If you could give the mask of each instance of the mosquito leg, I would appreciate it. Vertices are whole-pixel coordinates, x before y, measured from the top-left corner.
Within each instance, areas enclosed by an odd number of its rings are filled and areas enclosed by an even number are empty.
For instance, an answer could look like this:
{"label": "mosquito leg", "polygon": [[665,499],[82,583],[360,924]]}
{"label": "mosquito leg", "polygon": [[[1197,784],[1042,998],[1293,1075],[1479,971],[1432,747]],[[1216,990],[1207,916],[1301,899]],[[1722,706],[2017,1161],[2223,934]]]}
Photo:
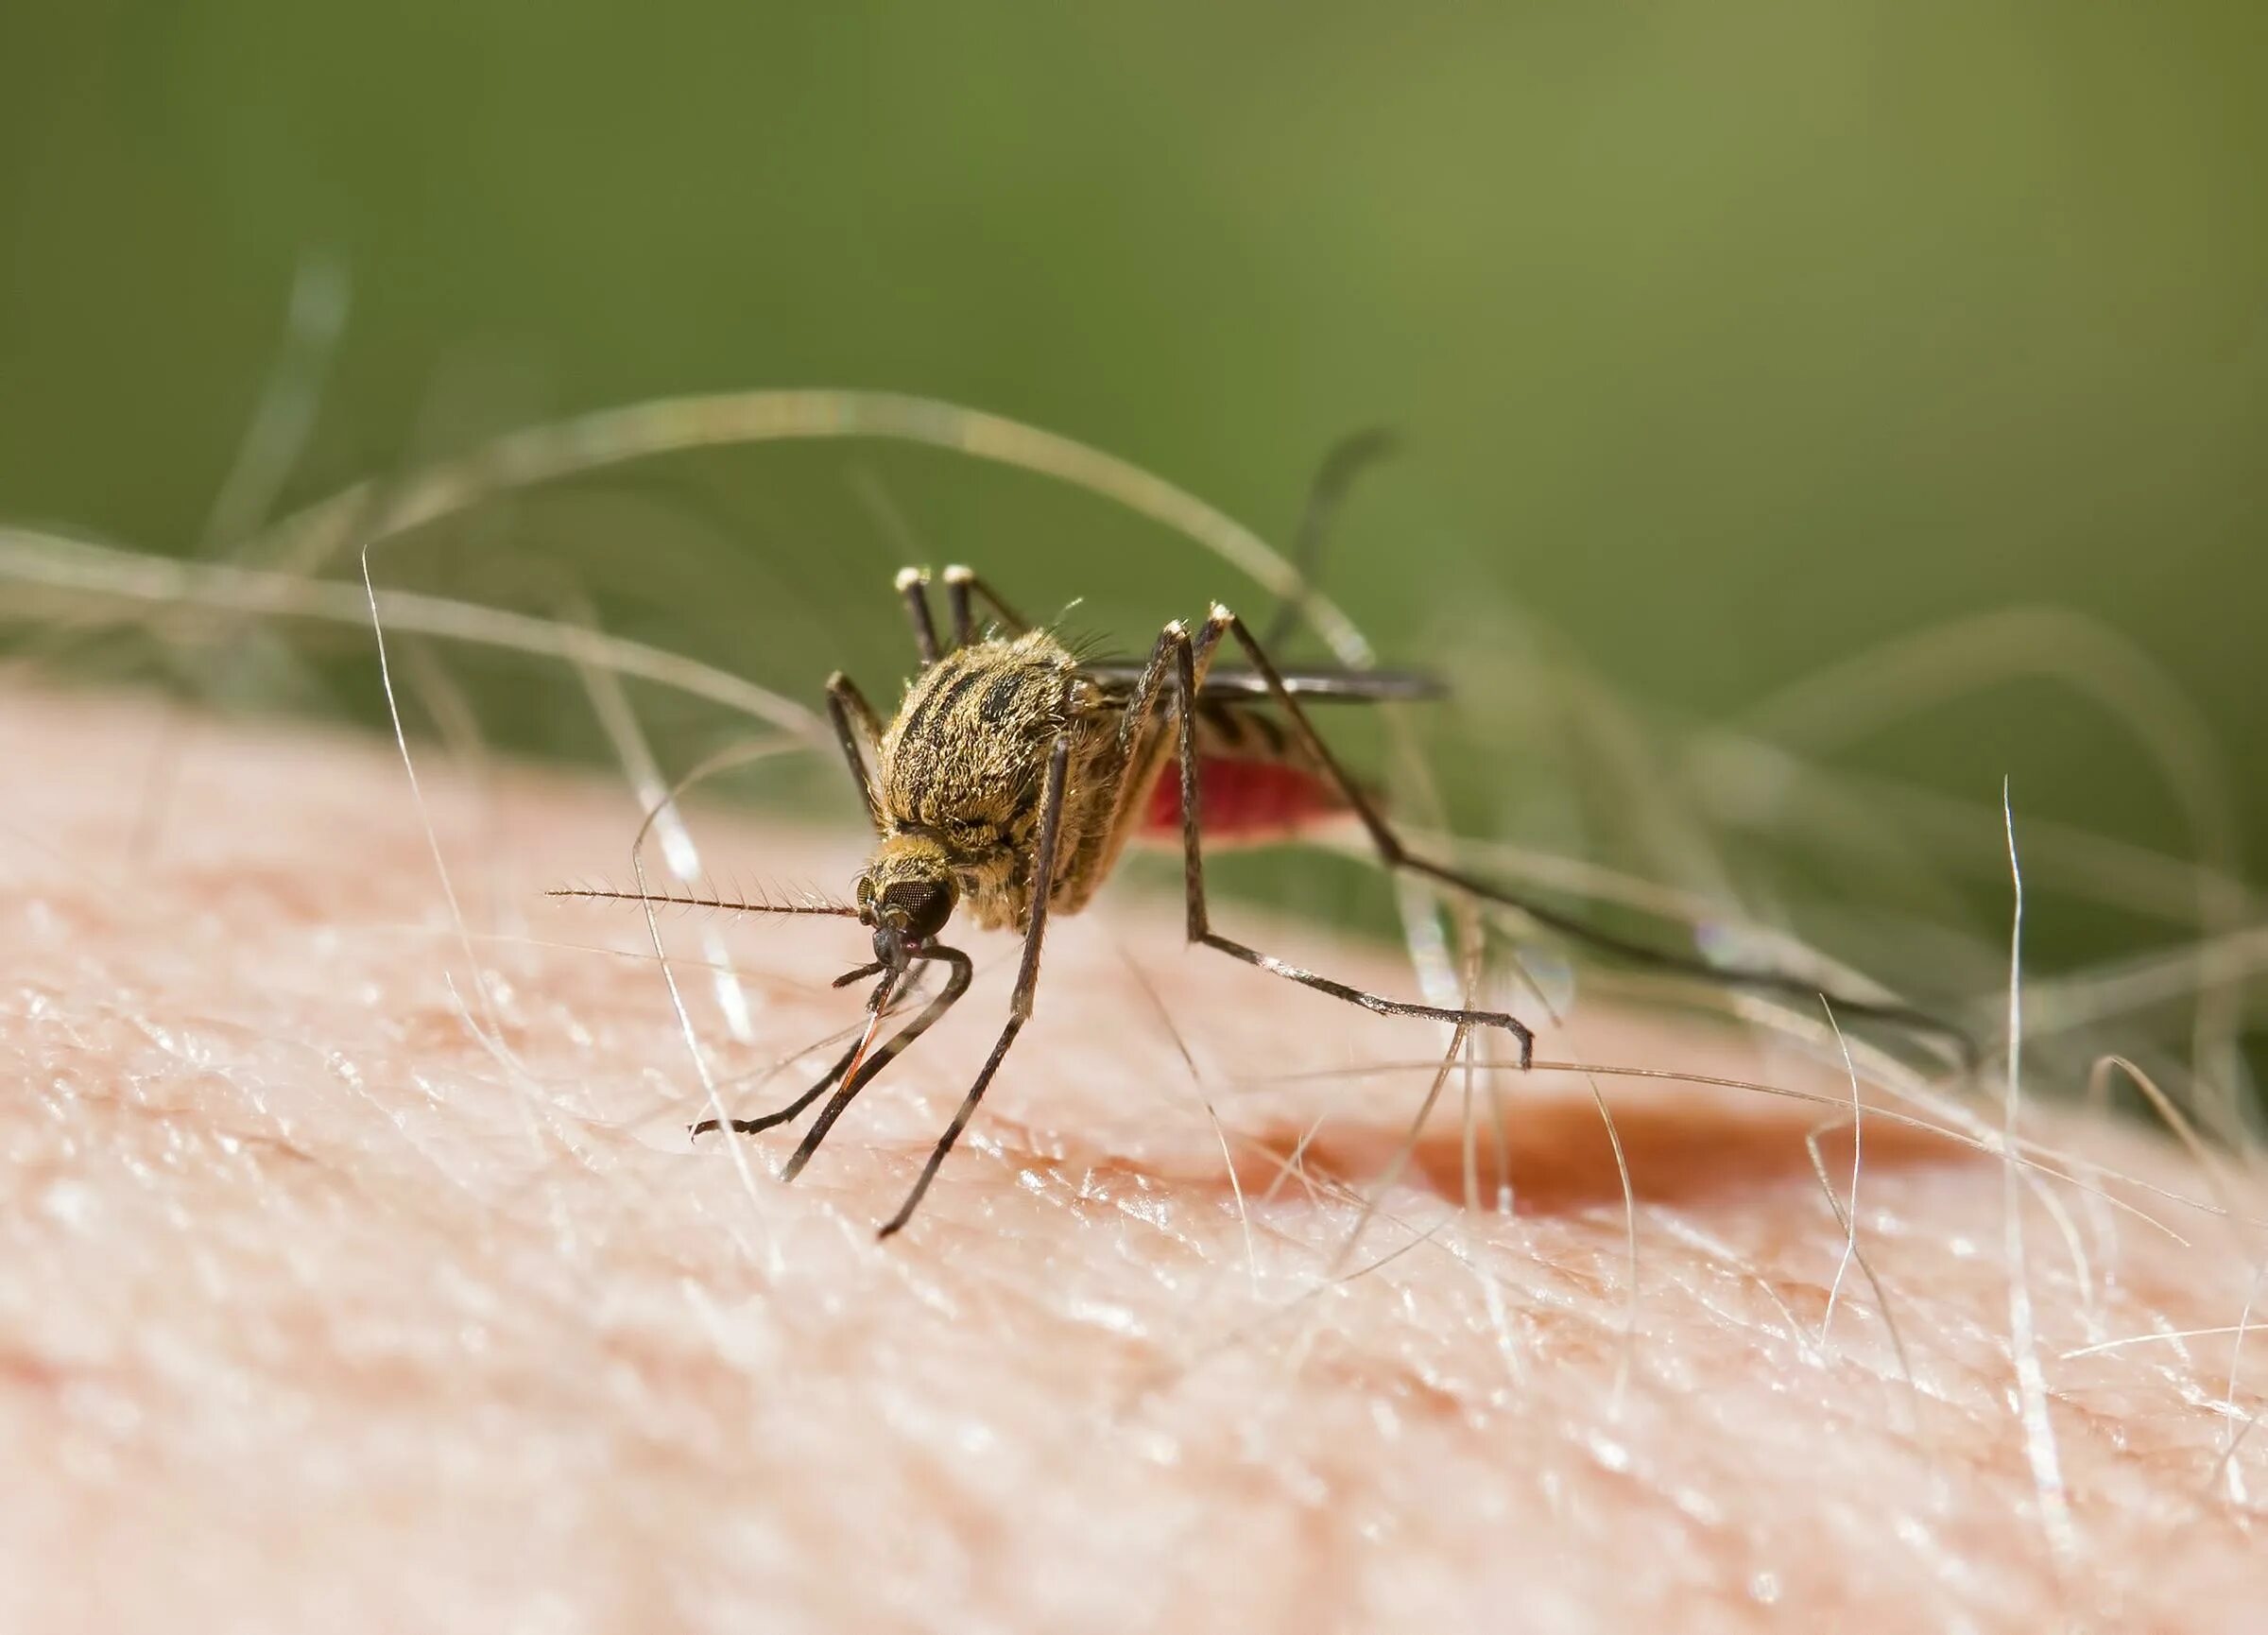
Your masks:
{"label": "mosquito leg", "polygon": [[[951,967],[946,985],[910,1022],[870,1055],[852,1078],[843,1082],[779,1174],[783,1181],[792,1181],[803,1169],[833,1127],[859,1093],[883,1070],[958,1001],[971,983],[972,967],[968,955],[941,944],[931,946],[919,958],[941,960]],[[830,1081],[824,1080],[793,1110],[799,1110]]]}
{"label": "mosquito leg", "polygon": [[[1216,606],[1210,623],[1231,634],[1284,714],[1297,740],[1333,784],[1364,826],[1385,867],[1421,876],[1524,915],[1538,923],[1604,951],[1633,965],[1672,972],[1730,987],[1808,1000],[1823,997],[1819,983],[1776,971],[1719,967],[1700,958],[1625,938],[1594,927],[1576,916],[1533,901],[1476,876],[1412,853],[1383,818],[1374,800],[1347,771],[1314,728],[1309,714],[1288,687],[1263,645],[1237,616]],[[1978,1060],[1977,1047],[1963,1030],[1913,1007],[1892,1002],[1863,1001],[1828,994],[1838,1012],[1870,1018],[1952,1041],[1967,1064]],[[1190,842],[1193,891],[1196,889],[1194,840]],[[1185,782],[1185,824],[1190,822]],[[1527,1065],[1527,1049],[1523,1039],[1522,1066]]]}
{"label": "mosquito leg", "polygon": [[1298,588],[1281,603],[1267,627],[1266,644],[1273,647],[1288,638],[1296,627],[1318,577],[1322,548],[1346,493],[1364,470],[1395,453],[1399,440],[1395,433],[1385,427],[1371,427],[1346,437],[1329,450],[1312,480],[1289,556],[1298,577]]}
{"label": "mosquito leg", "polygon": [[901,1230],[916,1212],[941,1165],[974,1113],[1000,1065],[1033,1009],[1050,895],[1053,885],[1066,785],[1071,740],[1068,731],[1057,736],[1042,788],[1041,822],[1031,877],[1033,897],[1021,964],[1006,1021],[988,1058],[948,1127],[937,1140],[917,1180],[900,1209],[878,1231],[885,1239]]}
{"label": "mosquito leg", "polygon": [[[810,1090],[783,1108],[753,1119],[732,1119],[722,1123],[714,1118],[706,1118],[690,1127],[690,1135],[696,1138],[728,1127],[735,1133],[757,1133],[793,1120],[816,1099],[837,1082],[855,1058],[858,1041],[854,1039],[830,1069]],[[883,967],[872,965],[852,971],[831,985],[839,989],[851,981],[879,973]]]}
{"label": "mosquito leg", "polygon": [[1185,871],[1187,936],[1191,939],[1259,968],[1379,1014],[1408,1016],[1469,1026],[1492,1026],[1503,1029],[1519,1042],[1521,1067],[1532,1064],[1534,1038],[1532,1030],[1509,1013],[1436,1007],[1381,996],[1293,965],[1212,931],[1204,886],[1200,817],[1199,762],[1195,732],[1200,658],[1208,662],[1222,633],[1237,628],[1234,616],[1216,607],[1203,636],[1194,642],[1178,626],[1169,626],[1160,645],[1171,663],[1172,690],[1177,719],[1177,753]]}
{"label": "mosquito leg", "polygon": [[980,601],[992,613],[997,627],[1006,635],[1022,634],[1030,628],[1029,623],[1005,603],[972,569],[954,564],[944,570],[949,614],[956,645],[967,645],[978,639],[973,602]]}
{"label": "mosquito leg", "polygon": [[879,835],[883,827],[879,802],[873,787],[869,763],[878,763],[883,727],[873,709],[855,683],[839,670],[830,677],[826,688],[830,718],[869,820]]}
{"label": "mosquito leg", "polygon": [[927,569],[910,566],[900,570],[894,584],[904,603],[922,667],[926,668],[937,663],[940,653],[937,634],[927,594],[929,577]]}
{"label": "mosquito leg", "polygon": [[1118,784],[1106,832],[1115,837],[1128,819],[1131,806],[1145,795],[1159,745],[1151,736],[1160,723],[1159,704],[1172,676],[1176,644],[1186,645],[1189,640],[1185,626],[1177,619],[1163,628],[1125,705],[1120,721],[1113,764],[1117,769]]}
{"label": "mosquito leg", "polygon": [[[1161,722],[1161,701],[1173,690],[1177,650],[1193,645],[1185,626],[1178,619],[1165,626],[1124,706],[1115,750],[1119,783],[1106,832],[1115,836],[1131,818],[1135,803],[1144,798],[1151,784],[1151,771],[1165,748],[1162,738],[1155,735]],[[1191,664],[1193,675],[1200,681],[1208,671],[1221,631],[1210,624],[1195,641]]]}
{"label": "mosquito leg", "polygon": [[736,1118],[722,1122],[711,1116],[691,1126],[690,1134],[695,1138],[728,1127],[734,1133],[748,1134],[757,1133],[794,1119],[834,1084],[849,1068],[856,1051],[855,1040],[820,1079],[805,1093],[776,1111],[751,1119]]}

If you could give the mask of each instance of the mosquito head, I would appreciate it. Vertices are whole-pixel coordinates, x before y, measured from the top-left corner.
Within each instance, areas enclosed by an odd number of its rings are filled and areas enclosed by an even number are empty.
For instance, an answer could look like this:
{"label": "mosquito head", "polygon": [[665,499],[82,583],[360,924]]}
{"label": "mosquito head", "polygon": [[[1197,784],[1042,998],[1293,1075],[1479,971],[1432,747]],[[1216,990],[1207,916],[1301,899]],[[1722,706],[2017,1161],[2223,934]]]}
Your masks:
{"label": "mosquito head", "polygon": [[958,897],[952,864],[944,846],[927,835],[901,835],[885,841],[857,880],[856,895],[861,920],[873,928],[875,959],[890,970],[901,971],[940,931],[954,911]]}

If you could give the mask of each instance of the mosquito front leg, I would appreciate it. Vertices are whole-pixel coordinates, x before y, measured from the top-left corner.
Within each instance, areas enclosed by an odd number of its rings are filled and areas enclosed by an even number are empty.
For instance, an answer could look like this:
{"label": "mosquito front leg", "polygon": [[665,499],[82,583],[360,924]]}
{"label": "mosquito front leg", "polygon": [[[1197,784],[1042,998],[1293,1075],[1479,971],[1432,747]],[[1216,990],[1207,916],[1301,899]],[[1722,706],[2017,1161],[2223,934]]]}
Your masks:
{"label": "mosquito front leg", "polygon": [[733,1133],[747,1134],[758,1133],[792,1120],[833,1086],[850,1067],[858,1047],[854,1041],[814,1086],[784,1107],[756,1118],[721,1121],[713,1117],[702,1119],[691,1127],[690,1133],[695,1138],[728,1127]]}
{"label": "mosquito front leg", "polygon": [[869,821],[879,835],[884,821],[869,767],[879,762],[879,746],[883,731],[878,716],[858,687],[846,674],[838,671],[830,677],[826,689],[830,717]]}
{"label": "mosquito front leg", "polygon": [[1050,756],[1041,795],[1041,819],[1031,876],[1033,897],[1022,958],[1006,1021],[988,1058],[946,1129],[936,1142],[917,1180],[899,1211],[878,1231],[885,1239],[901,1230],[914,1214],[941,1165],[971,1118],[1013,1041],[1033,1011],[1050,895],[1053,887],[1068,771],[1071,734],[1068,729],[1057,735]]}
{"label": "mosquito front leg", "polygon": [[[960,999],[971,980],[972,965],[967,954],[937,943],[919,957],[945,962],[950,968],[946,986],[904,1027],[870,1054],[852,1077],[843,1082],[782,1169],[781,1180],[791,1181],[801,1172],[834,1124],[861,1091]],[[799,1101],[773,1117],[748,1123],[759,1129],[794,1116],[848,1067],[857,1049],[856,1045],[830,1076]],[[887,990],[876,993],[875,1004],[887,1007]]]}
{"label": "mosquito front leg", "polygon": [[1015,636],[1030,628],[1027,621],[1010,608],[973,570],[962,565],[949,565],[943,572],[951,623],[956,645],[967,645],[978,639],[973,602],[980,601],[991,611],[1001,634]]}
{"label": "mosquito front leg", "polygon": [[[1376,1013],[1413,1017],[1469,1026],[1494,1026],[1508,1032],[1518,1042],[1521,1068],[1532,1063],[1534,1032],[1509,1013],[1436,1007],[1379,995],[1295,966],[1219,934],[1211,928],[1203,875],[1200,790],[1195,703],[1199,680],[1222,635],[1239,628],[1233,614],[1216,606],[1203,634],[1194,641],[1178,624],[1167,627],[1149,670],[1166,666],[1177,721],[1177,762],[1185,869],[1187,937],[1191,939],[1259,968]],[[1129,719],[1127,729],[1139,732],[1141,727]]]}

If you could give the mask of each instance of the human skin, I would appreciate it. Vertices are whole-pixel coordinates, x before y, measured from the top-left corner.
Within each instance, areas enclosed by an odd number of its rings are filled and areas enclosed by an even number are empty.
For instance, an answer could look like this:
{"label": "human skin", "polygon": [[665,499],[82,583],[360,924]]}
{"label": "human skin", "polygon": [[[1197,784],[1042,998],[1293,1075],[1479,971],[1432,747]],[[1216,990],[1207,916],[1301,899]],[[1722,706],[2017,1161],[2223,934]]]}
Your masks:
{"label": "human skin", "polygon": [[[1833,1108],[1687,1083],[1601,1076],[1637,1192],[1635,1244],[1589,1078],[1544,1069],[1505,1084],[1514,1210],[1500,1213],[1485,1135],[1469,1208],[1458,1078],[1397,1180],[1379,1187],[1431,1076],[1336,1070],[1437,1054],[1439,1028],[1368,1015],[1180,942],[1177,913],[1125,887],[1051,930],[1037,1017],[910,1228],[876,1240],[998,1027],[1014,947],[979,935],[971,997],[864,1096],[794,1186],[772,1179],[794,1133],[692,1144],[683,1130],[709,1104],[635,909],[548,902],[543,886],[625,869],[637,805],[617,783],[505,767],[474,780],[427,756],[422,794],[471,936],[453,927],[413,793],[389,746],[307,731],[189,723],[135,701],[17,692],[1,697],[9,1093],[0,1102],[0,1627],[11,1630],[1296,1629],[2240,1629],[2259,1615],[2268,1436],[2227,1442],[2262,1405],[2268,1369],[2225,1336],[2081,1347],[2239,1321],[2259,1232],[2138,1183],[2268,1216],[2257,1186],[2215,1179],[2143,1132],[2032,1109],[2026,1126],[2083,1178],[2018,1188],[2034,1344],[2013,1347],[2006,1163],[1876,1114],[1863,1126],[1856,1265],[1835,1218],[1803,1139]],[[746,1074],[855,1022],[859,998],[825,984],[867,955],[857,927],[825,921],[664,921],[692,1024],[734,1111],[775,1106],[816,1070],[747,1088]],[[1590,1001],[1541,1036],[1539,1057],[1747,1077],[1847,1103],[1851,1083],[1830,1060]],[[705,859],[721,873],[846,885],[858,841],[698,814]],[[1393,991],[1413,981],[1389,955],[1229,906],[1222,923],[1305,964]],[[729,1037],[699,942],[724,937],[754,1010],[748,1043]],[[153,742],[184,731],[154,851],[132,855]],[[1839,1196],[1851,1180],[1847,1131],[1819,1144]],[[1299,1174],[1286,1158],[1328,1110]],[[2020,1357],[2038,1365],[2032,1434]]]}

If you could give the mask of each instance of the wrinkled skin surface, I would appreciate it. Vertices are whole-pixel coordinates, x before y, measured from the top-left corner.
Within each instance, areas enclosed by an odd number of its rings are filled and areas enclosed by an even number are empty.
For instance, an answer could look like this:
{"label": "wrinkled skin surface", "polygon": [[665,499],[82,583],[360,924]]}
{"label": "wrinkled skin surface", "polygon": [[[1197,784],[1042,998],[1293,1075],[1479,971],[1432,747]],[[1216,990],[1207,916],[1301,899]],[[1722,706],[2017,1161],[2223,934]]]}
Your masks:
{"label": "wrinkled skin surface", "polygon": [[[487,980],[450,923],[401,765],[381,746],[283,731],[192,726],[155,853],[136,863],[129,841],[159,714],[144,705],[15,694],[0,698],[0,752],[14,774],[0,854],[8,1093],[0,1101],[0,1628],[291,1630],[1662,1628],[2250,1628],[2268,1588],[2268,1435],[2222,1452],[2268,1385],[2263,1351],[2220,1336],[2066,1353],[2106,1339],[2237,1322],[2262,1234],[2125,1186],[2187,1244],[2066,1182],[2022,1213],[2045,1430],[2066,1504],[2048,1503],[2019,1403],[1999,1162],[1881,1120],[1865,1127],[1857,1221],[1913,1374],[1909,1385],[1874,1286],[1850,1265],[1820,1338],[1845,1245],[1802,1142],[1821,1110],[1727,1091],[1604,1078],[1639,1192],[1637,1289],[1612,1156],[1583,1078],[1542,1072],[1510,1088],[1512,1214],[1467,1211],[1457,1081],[1341,1275],[1332,1271],[1358,1211],[1334,1182],[1376,1177],[1426,1090],[1422,1070],[1250,1089],[1266,1073],[1427,1058],[1438,1030],[1374,1018],[1179,944],[1176,912],[1125,891],[1052,934],[1037,1019],[911,1229],[873,1241],[997,1025],[1010,947],[982,936],[971,999],[861,1101],[793,1188],[770,1179],[793,1134],[689,1144],[705,1099],[634,911],[545,903],[542,886],[621,867],[637,808],[619,786],[499,770],[479,788],[433,762],[426,794]],[[664,921],[713,1071],[727,1080],[857,1020],[826,978],[866,955],[855,925]],[[1847,1079],[1796,1055],[1589,1003],[1539,1055],[1730,1073],[1847,1097]],[[706,818],[699,837],[721,875],[847,881],[860,836],[798,837]],[[2197,1197],[2206,1179],[2142,1134],[2040,1115],[2042,1138]],[[1389,955],[1228,913],[1318,968],[1406,987]],[[742,966],[755,1041],[731,1041],[698,957],[712,929]],[[768,1109],[816,1074],[809,1062],[731,1103]],[[1220,1113],[1247,1207],[1242,1216],[1205,1102]],[[1847,1132],[1821,1143],[1839,1194],[1852,1162]],[[1282,1160],[1328,1107],[1303,1179]],[[1194,1078],[1128,960],[1188,1041]]]}

